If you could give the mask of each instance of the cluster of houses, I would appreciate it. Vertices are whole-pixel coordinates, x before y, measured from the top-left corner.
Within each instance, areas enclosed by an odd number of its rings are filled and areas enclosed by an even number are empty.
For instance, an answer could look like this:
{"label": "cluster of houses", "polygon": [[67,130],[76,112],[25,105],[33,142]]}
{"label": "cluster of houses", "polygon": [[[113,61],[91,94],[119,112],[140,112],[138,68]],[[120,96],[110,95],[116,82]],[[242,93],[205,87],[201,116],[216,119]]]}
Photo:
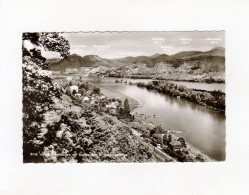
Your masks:
{"label": "cluster of houses", "polygon": [[153,133],[151,135],[152,139],[154,144],[157,148],[162,149],[166,147],[168,147],[174,152],[178,151],[182,151],[186,146],[185,144],[185,140],[182,138],[176,137],[170,130],[166,131],[159,127],[157,127]]}
{"label": "cluster of houses", "polygon": [[[99,92],[97,93],[93,93],[93,88],[89,89],[83,93],[82,92],[78,85],[71,85],[62,89],[66,94],[70,96],[76,101],[81,104],[86,104],[91,105],[97,112],[97,110],[116,116],[121,120],[123,119],[133,121],[135,117],[131,115],[130,112],[129,104],[127,99],[125,100],[123,106],[121,101],[117,99],[113,98],[108,98]],[[167,131],[160,127],[156,127],[150,134],[150,139],[153,145],[158,149],[162,151],[170,150],[173,154],[184,151],[186,147],[185,140],[181,138],[176,137],[170,130]],[[86,93],[90,91],[92,93]]]}
{"label": "cluster of houses", "polygon": [[[125,103],[123,107],[121,104],[121,101],[118,99],[112,98],[108,98],[102,94],[98,92],[99,93],[86,93],[86,91],[79,89],[79,86],[77,85],[71,85],[61,89],[63,92],[70,96],[79,103],[82,104],[88,104],[92,105],[95,109],[100,110],[107,113],[114,115],[118,115],[128,116],[130,111],[125,111]],[[127,101],[126,104],[128,104]]]}

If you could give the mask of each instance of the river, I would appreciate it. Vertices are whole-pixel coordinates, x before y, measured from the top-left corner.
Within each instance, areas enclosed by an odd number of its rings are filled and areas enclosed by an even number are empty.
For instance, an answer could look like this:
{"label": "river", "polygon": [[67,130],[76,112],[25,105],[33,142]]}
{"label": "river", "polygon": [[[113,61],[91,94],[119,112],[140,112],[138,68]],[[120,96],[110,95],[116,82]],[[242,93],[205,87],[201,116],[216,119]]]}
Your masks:
{"label": "river", "polygon": [[[188,88],[204,90],[209,91],[219,90],[223,92],[225,92],[225,83],[204,83],[198,82],[180,81],[171,81],[169,82],[174,83],[178,85],[182,85]],[[115,79],[116,80],[125,82],[129,83],[130,82],[136,83],[134,82],[142,82],[147,83],[152,80],[150,79],[139,79],[121,78],[117,78],[119,79]],[[106,81],[110,82],[109,81],[114,79],[115,78],[105,78],[105,82]]]}
{"label": "river", "polygon": [[[173,130],[178,132],[180,136],[184,137],[189,143],[207,155],[214,160],[221,161],[225,159],[225,133],[225,116],[224,112],[211,109],[187,101],[179,100],[175,98],[142,88],[132,85],[133,86],[123,83],[115,83],[116,79],[110,78],[98,79],[90,78],[86,78],[86,80],[93,82],[97,85],[106,96],[111,97],[117,97],[123,99],[127,97],[130,102],[136,100],[139,106],[132,112],[139,114],[142,114],[146,116],[148,121],[150,121],[167,129]],[[197,83],[200,85],[210,85],[205,83]],[[136,82],[139,80],[132,80]],[[146,82],[148,80],[142,80]]]}

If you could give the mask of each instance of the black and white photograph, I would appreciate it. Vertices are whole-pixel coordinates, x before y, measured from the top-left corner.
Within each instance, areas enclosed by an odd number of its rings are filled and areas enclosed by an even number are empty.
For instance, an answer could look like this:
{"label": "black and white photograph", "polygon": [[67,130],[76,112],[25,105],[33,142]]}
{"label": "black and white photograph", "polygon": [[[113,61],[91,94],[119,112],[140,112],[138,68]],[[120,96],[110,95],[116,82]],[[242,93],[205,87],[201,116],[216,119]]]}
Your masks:
{"label": "black and white photograph", "polygon": [[23,163],[57,163],[70,162],[81,163],[104,162],[199,162],[224,161],[226,156],[225,103],[225,31],[130,31],[108,32],[25,32],[22,37],[23,105]]}
{"label": "black and white photograph", "polygon": [[249,143],[248,119],[249,107],[248,73],[249,31],[248,21],[249,15],[249,1],[239,0],[102,0],[0,0],[0,90],[0,194],[7,195],[159,195],[249,195],[249,157],[248,153]]}

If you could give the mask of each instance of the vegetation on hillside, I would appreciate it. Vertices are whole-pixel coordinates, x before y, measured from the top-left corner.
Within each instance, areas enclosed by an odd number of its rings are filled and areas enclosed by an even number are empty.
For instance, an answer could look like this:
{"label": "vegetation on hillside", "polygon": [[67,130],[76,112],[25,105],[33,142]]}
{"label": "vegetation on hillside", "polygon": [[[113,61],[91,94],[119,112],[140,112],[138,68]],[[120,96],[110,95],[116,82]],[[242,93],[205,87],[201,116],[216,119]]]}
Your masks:
{"label": "vegetation on hillside", "polygon": [[[68,55],[68,42],[58,34],[30,33],[24,33],[23,36],[23,100],[23,160],[25,163],[36,162],[143,162],[150,161],[154,162],[158,161],[152,149],[141,140],[137,140],[136,136],[132,131],[130,127],[111,115],[104,112],[98,112],[96,105],[80,103],[76,99],[65,94],[61,86],[53,82],[51,76],[50,72],[46,70],[45,59],[41,54],[41,50],[45,48],[54,51],[58,51],[63,56]],[[100,90],[95,87],[91,88],[85,83],[79,87],[85,90],[85,94],[96,95],[100,96]]]}
{"label": "vegetation on hillside", "polygon": [[[100,89],[86,82],[76,81],[64,81],[59,84],[54,82],[51,76],[51,72],[47,70],[46,60],[42,55],[42,50],[47,50],[59,52],[61,56],[68,58],[70,45],[67,40],[57,33],[23,33],[23,62],[22,66],[23,74],[23,160],[25,163],[36,162],[154,162],[177,161],[204,161],[210,159],[193,148],[182,138],[178,138],[169,131],[159,129],[154,125],[131,115],[129,102],[126,98],[122,107],[121,102],[115,99],[109,99],[103,96]],[[154,83],[150,86],[161,86],[157,83]],[[164,135],[163,142],[160,138]]]}
{"label": "vegetation on hillside", "polygon": [[23,33],[23,43],[22,47],[23,53],[23,63],[22,67],[23,79],[23,152],[24,162],[32,160],[33,157],[29,154],[35,153],[39,153],[43,150],[44,146],[43,144],[40,144],[39,137],[43,130],[42,123],[44,120],[44,115],[47,111],[51,110],[51,106],[53,102],[53,97],[60,98],[62,94],[58,86],[52,82],[51,73],[45,69],[48,69],[44,63],[46,59],[41,54],[41,49],[43,49],[60,52],[61,56],[65,56],[69,54],[69,46],[68,41],[61,36],[57,33]]}
{"label": "vegetation on hillside", "polygon": [[[207,52],[195,51],[184,51],[173,55],[161,54],[157,54],[150,56],[145,56],[129,57],[118,59],[105,59],[95,55],[89,55],[82,57],[76,54],[70,55],[58,61],[48,63],[51,70],[62,71],[66,69],[79,69],[82,67],[95,67],[104,66],[107,68],[105,74],[107,76],[148,76],[165,78],[169,78],[184,79],[185,76],[190,77],[194,75],[206,77],[203,79],[205,80],[207,76],[213,76],[211,75],[203,75],[210,73],[224,73],[225,69],[225,52],[224,48],[215,48]],[[195,77],[191,78],[194,79]]]}

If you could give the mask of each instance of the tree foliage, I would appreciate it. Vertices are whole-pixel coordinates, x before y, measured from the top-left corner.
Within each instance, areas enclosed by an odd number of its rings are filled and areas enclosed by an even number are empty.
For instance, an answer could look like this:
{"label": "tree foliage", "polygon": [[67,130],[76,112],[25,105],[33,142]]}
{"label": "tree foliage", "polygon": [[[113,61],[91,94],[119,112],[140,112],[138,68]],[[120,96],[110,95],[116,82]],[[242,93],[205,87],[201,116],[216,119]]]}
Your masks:
{"label": "tree foliage", "polygon": [[[60,53],[61,57],[65,57],[69,55],[70,46],[68,40],[67,40],[62,36],[58,33],[54,32],[50,33],[23,33],[23,37],[22,38],[23,42],[22,46],[23,54],[23,60],[25,60],[24,56],[28,56],[31,57],[32,61],[39,65],[44,65],[44,63],[46,59],[41,53],[41,48],[42,48],[46,51],[51,51]],[[25,41],[27,41],[34,45],[32,49],[25,47]],[[45,66],[41,67],[44,68],[48,68]]]}
{"label": "tree foliage", "polygon": [[69,55],[70,46],[68,40],[67,40],[62,36],[59,35],[59,33],[52,32],[54,33],[41,33],[40,36],[40,42],[47,51],[52,51],[59,52],[62,57],[65,57]]}
{"label": "tree foliage", "polygon": [[23,77],[23,152],[24,162],[32,162],[32,159],[40,160],[36,157],[32,157],[31,153],[40,153],[43,149],[43,141],[39,137],[39,135],[43,129],[41,125],[44,119],[43,114],[50,109],[50,107],[53,102],[53,98],[60,98],[61,92],[58,85],[52,82],[52,79],[49,71],[46,71],[47,67],[44,63],[46,58],[42,56],[41,50],[51,51],[55,51],[59,52],[62,57],[69,54],[69,42],[57,33],[24,33],[22,38],[23,42],[22,47],[23,54],[22,58],[23,63],[22,67]]}
{"label": "tree foliage", "polygon": [[125,114],[129,114],[130,112],[130,108],[129,103],[127,97],[124,102],[124,110]]}

